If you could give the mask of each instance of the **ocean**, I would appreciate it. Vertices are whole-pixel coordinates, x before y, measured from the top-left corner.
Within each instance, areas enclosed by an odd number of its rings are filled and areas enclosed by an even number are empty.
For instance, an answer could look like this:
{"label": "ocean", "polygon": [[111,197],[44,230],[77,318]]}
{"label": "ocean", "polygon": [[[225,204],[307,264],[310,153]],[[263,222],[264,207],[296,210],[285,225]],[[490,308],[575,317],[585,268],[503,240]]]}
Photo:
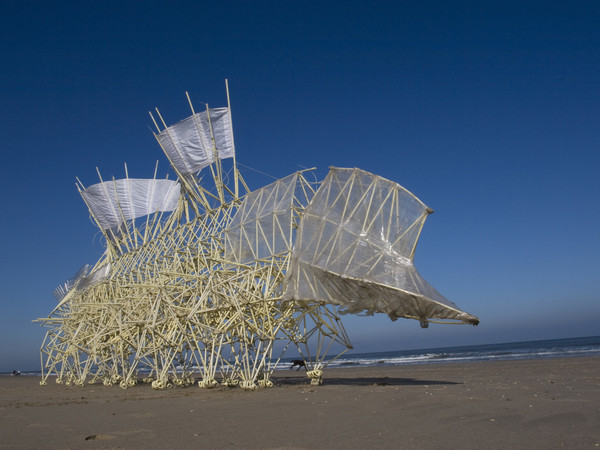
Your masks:
{"label": "ocean", "polygon": [[[410,350],[363,353],[347,353],[328,363],[327,367],[331,368],[340,367],[359,367],[442,363],[488,361],[495,360],[537,359],[546,358],[584,356],[600,356],[600,336],[585,337],[492,344]],[[295,357],[283,358],[278,367],[280,369],[284,368]],[[22,375],[41,376],[41,371],[32,370],[23,372]]]}
{"label": "ocean", "polygon": [[358,367],[421,364],[502,360],[535,359],[563,357],[586,356],[600,356],[600,336],[517,342],[424,349],[350,354],[346,353],[328,364],[329,368],[340,367]]}

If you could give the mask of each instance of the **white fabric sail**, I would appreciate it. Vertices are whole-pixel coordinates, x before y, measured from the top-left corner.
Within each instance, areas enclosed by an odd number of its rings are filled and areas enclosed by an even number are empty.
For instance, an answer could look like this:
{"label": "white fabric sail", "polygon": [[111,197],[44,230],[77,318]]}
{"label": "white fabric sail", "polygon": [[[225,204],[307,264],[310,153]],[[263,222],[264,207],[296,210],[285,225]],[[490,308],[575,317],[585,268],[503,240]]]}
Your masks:
{"label": "white fabric sail", "polygon": [[170,180],[142,179],[133,179],[127,178],[113,181],[109,181],[93,185],[82,191],[81,193],[88,207],[102,229],[111,229],[117,227],[126,221],[161,211],[172,211],[176,209],[180,193],[180,186],[177,182]]}
{"label": "white fabric sail", "polygon": [[[234,148],[233,133],[229,108],[212,108],[193,115],[165,129],[156,136],[162,148],[177,171],[182,174],[195,173],[214,162],[216,153],[220,159],[230,158],[234,156]],[[212,140],[214,135],[214,149]]]}

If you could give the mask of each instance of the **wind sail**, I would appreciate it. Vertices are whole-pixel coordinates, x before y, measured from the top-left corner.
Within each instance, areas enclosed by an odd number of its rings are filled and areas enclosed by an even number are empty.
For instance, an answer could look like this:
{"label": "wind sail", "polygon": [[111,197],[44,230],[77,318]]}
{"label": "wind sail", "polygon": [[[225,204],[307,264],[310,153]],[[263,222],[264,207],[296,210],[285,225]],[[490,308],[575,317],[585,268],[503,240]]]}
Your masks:
{"label": "wind sail", "polygon": [[173,211],[177,206],[180,193],[180,186],[177,182],[170,180],[142,179],[134,179],[127,178],[104,182],[90,186],[80,193],[101,229],[105,230],[119,227],[124,221],[133,219],[157,212]]}
{"label": "wind sail", "polygon": [[441,295],[421,277],[413,263],[413,258],[419,236],[427,216],[432,211],[411,193],[395,183],[361,170],[332,168],[303,214],[292,256],[291,266],[286,275],[285,300],[320,301],[340,305],[348,313],[387,313],[392,320],[402,317],[417,319],[426,327],[428,319],[451,319],[476,324],[478,319],[458,309],[456,305]]}
{"label": "wind sail", "polygon": [[165,129],[155,136],[174,167],[181,174],[191,174],[197,172],[213,163],[216,157],[222,159],[234,157],[235,152],[230,112],[229,107],[209,108],[205,111],[197,113]]}

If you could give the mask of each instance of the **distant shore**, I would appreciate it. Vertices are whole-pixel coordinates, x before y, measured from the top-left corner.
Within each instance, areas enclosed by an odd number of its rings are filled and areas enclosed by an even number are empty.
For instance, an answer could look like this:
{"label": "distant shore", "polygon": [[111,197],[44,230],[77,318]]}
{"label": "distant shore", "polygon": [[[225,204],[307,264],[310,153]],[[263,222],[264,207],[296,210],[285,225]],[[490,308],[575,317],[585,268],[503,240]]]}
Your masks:
{"label": "distant shore", "polygon": [[250,392],[235,388],[200,389],[196,387],[156,390],[143,384],[124,390],[114,386],[91,385],[81,388],[53,384],[41,387],[37,376],[0,377],[1,448],[147,448],[168,447],[324,448],[600,448],[600,357],[566,358],[333,369],[324,371],[324,385],[313,387],[302,371],[280,370],[273,375],[274,387]]}

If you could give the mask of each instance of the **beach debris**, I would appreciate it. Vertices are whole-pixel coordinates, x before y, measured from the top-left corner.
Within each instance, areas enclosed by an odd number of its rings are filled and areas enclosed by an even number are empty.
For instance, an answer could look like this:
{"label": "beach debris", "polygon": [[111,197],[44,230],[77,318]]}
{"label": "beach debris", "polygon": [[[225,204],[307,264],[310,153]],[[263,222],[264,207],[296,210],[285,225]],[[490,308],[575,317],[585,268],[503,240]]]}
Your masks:
{"label": "beach debris", "polygon": [[426,327],[432,322],[476,324],[480,321],[441,295],[420,276],[412,261],[424,221],[433,211],[399,184],[357,168],[331,168],[323,182],[311,182],[308,170],[299,171],[256,190],[250,190],[237,167],[228,87],[227,107],[209,108],[196,112],[188,95],[192,115],[169,127],[158,110],[150,115],[156,129],[155,136],[176,175],[176,180],[157,179],[157,168],[152,179],[129,178],[126,164],[124,179],[104,180],[98,170],[99,183],[87,187],[77,178],[77,187],[103,237],[105,252],[94,265],[86,265],[54,291],[58,304],[46,318],[37,319],[48,329],[42,345],[42,385],[53,375],[59,384],[80,385],[99,382],[128,389],[140,380],[156,389],[196,384],[202,388],[238,386],[247,390],[273,386],[270,376],[288,348],[295,348],[301,357],[292,361],[292,366],[304,367],[312,385],[322,384],[325,367],[353,347],[341,321],[341,314],[386,314],[393,320],[410,317]]}
{"label": "beach debris", "polygon": [[97,435],[89,435],[84,438],[84,440],[88,441],[89,440],[109,440],[114,438],[116,436],[99,434]]}

